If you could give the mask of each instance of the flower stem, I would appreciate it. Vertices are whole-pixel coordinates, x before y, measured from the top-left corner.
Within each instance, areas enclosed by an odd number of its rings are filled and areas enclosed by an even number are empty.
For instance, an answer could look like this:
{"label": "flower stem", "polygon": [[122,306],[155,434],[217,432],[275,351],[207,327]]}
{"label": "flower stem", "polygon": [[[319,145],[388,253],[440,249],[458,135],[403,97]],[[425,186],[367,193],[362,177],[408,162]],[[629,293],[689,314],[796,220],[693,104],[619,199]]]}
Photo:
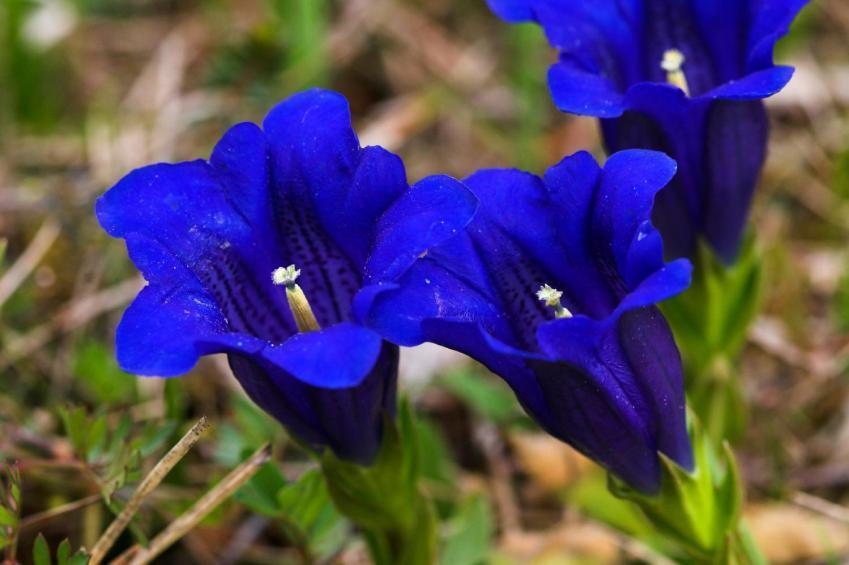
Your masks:
{"label": "flower stem", "polygon": [[403,403],[397,421],[385,419],[383,443],[376,459],[371,465],[365,466],[338,459],[329,450],[321,458],[321,467],[327,483],[329,492],[338,510],[362,530],[374,563],[378,565],[428,565],[436,562],[436,543],[437,535],[436,518],[429,499],[419,489],[419,449],[412,417],[408,406]]}

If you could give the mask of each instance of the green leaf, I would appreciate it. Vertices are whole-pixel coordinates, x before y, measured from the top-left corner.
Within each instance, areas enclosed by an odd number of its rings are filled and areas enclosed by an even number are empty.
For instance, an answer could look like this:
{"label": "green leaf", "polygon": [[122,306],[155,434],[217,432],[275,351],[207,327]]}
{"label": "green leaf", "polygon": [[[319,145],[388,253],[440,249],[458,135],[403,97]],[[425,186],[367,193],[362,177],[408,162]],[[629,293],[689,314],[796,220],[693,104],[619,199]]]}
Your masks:
{"label": "green leaf", "polygon": [[718,447],[724,439],[733,440],[740,437],[744,429],[747,415],[737,370],[737,361],[750,329],[760,310],[763,288],[763,271],[761,251],[750,236],[744,243],[737,261],[732,265],[725,265],[703,244],[695,260],[693,284],[685,293],[663,303],[661,307],[672,329],[684,362],[688,401]]}
{"label": "green leaf", "polygon": [[132,443],[133,448],[139,451],[141,457],[147,457],[151,455],[159,449],[171,438],[178,426],[177,421],[167,421],[155,424],[148,427],[142,432],[141,437],[136,440]]}
{"label": "green leaf", "polygon": [[456,516],[449,522],[448,527],[450,534],[445,543],[440,562],[445,565],[478,565],[488,562],[492,538],[494,534],[494,524],[491,507],[486,497],[477,495],[465,500],[460,507]]}
{"label": "green leaf", "polygon": [[547,108],[548,92],[545,79],[546,55],[548,48],[544,33],[538,25],[522,25],[510,26],[507,35],[509,51],[507,64],[516,101],[517,113],[515,123],[511,123],[509,139],[513,142],[516,165],[525,170],[537,170],[541,164],[543,134],[549,115],[544,109]]}
{"label": "green leaf", "polygon": [[18,523],[18,517],[16,513],[9,509],[3,506],[0,506],[0,526],[16,527]]}
{"label": "green leaf", "polygon": [[420,459],[421,476],[448,489],[453,492],[457,484],[457,470],[444,439],[439,428],[426,419],[422,418],[416,420],[416,433],[420,446],[421,452],[428,455]]}
{"label": "green leaf", "polygon": [[77,550],[79,551],[72,556],[68,565],[86,565],[89,561],[89,555],[82,550]]}
{"label": "green leaf", "polygon": [[733,543],[738,533],[743,493],[739,474],[733,454],[726,444],[721,455],[714,449],[712,441],[694,418],[690,418],[690,434],[695,462],[693,471],[686,471],[664,455],[660,454],[663,470],[661,489],[656,495],[649,495],[636,491],[614,476],[609,476],[609,487],[612,493],[618,497],[635,502],[663,535],[681,545],[691,557],[711,563],[729,551],[728,543]]}
{"label": "green leaf", "polygon": [[278,19],[282,40],[286,42],[286,72],[281,81],[287,88],[295,90],[300,89],[307,85],[320,85],[326,83],[330,68],[326,41],[324,41],[329,25],[329,0],[313,0],[306,2],[302,0],[271,0]]}
{"label": "green leaf", "polygon": [[269,461],[258,470],[256,474],[236,493],[235,498],[240,502],[255,512],[271,518],[282,518],[282,512],[278,500],[278,494],[286,485],[286,480],[275,461]]}
{"label": "green leaf", "polygon": [[65,538],[58,547],[56,555],[58,565],[67,565],[70,558],[70,553],[71,549],[69,540]]}
{"label": "green leaf", "polygon": [[61,418],[62,418],[66,433],[76,453],[81,454],[85,453],[88,424],[85,409],[81,407],[64,407],[59,410]]}
{"label": "green leaf", "polygon": [[87,435],[85,439],[85,455],[87,461],[92,462],[96,460],[99,454],[103,451],[104,445],[107,439],[107,423],[105,415],[100,415],[94,419],[89,426]]}
{"label": "green leaf", "polygon": [[168,420],[175,421],[182,421],[185,411],[185,393],[178,379],[166,379],[164,390],[164,397],[166,409],[164,414]]}
{"label": "green leaf", "polygon": [[436,522],[430,503],[419,490],[418,482],[420,475],[420,449],[411,410],[406,402],[402,401],[396,422],[385,419],[383,441],[376,459],[371,466],[366,467],[337,459],[329,449],[321,457],[321,467],[325,477],[328,491],[337,509],[344,515],[363,529],[374,562],[380,565],[385,563],[430,564],[435,559],[436,543]]}
{"label": "green leaf", "polygon": [[652,538],[653,530],[640,510],[634,505],[627,501],[613,496],[608,488],[608,481],[602,469],[594,469],[585,475],[575,484],[571,486],[566,494],[566,500],[586,515],[596,520],[628,534],[639,538],[653,546],[657,545],[656,540]]}
{"label": "green leaf", "polygon": [[278,499],[280,511],[289,521],[298,525],[301,530],[308,531],[313,528],[329,500],[322,475],[318,470],[311,470],[304,474],[299,481],[290,484],[279,490]]}
{"label": "green leaf", "polygon": [[84,340],[78,346],[72,363],[73,373],[91,399],[99,405],[129,404],[136,400],[137,386],[136,377],[121,370],[112,351],[99,341],[91,340]]}
{"label": "green leaf", "polygon": [[39,533],[34,543],[33,550],[33,561],[34,565],[51,565],[51,560],[49,548],[43,534]]}

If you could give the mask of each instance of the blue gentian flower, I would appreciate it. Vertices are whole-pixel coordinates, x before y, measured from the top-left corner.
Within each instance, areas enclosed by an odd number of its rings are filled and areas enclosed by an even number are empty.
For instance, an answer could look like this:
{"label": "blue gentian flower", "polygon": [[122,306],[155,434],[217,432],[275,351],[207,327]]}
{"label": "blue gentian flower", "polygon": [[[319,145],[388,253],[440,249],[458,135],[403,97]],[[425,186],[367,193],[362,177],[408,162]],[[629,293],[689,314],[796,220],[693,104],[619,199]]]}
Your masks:
{"label": "blue gentian flower", "polygon": [[604,141],[611,152],[633,147],[664,151],[679,162],[679,174],[667,190],[659,195],[653,218],[664,237],[670,257],[693,256],[698,239],[704,239],[726,264],[735,261],[753,195],[764,162],[768,135],[768,121],[762,100],[780,91],[792,77],[793,68],[773,65],[773,48],[807,0],[487,0],[499,17],[511,22],[534,21],[543,26],[550,42],[559,52],[559,59],[549,71],[549,84],[556,105],[561,111],[601,118]]}
{"label": "blue gentian flower", "polygon": [[693,463],[685,422],[685,404],[680,356],[666,322],[655,304],[688,288],[692,269],[686,258],[664,264],[662,239],[649,219],[655,194],[675,175],[675,163],[659,152],[630,150],[613,155],[602,170],[588,153],[575,154],[548,171],[544,179],[517,170],[486,170],[464,181],[481,202],[477,216],[462,234],[432,249],[395,282],[376,289],[357,304],[372,325],[403,346],[429,341],[466,353],[506,380],[528,412],[548,432],[578,449],[642,492],[656,493],[662,477],[658,451],[689,470]]}
{"label": "blue gentian flower", "polygon": [[316,448],[329,447],[338,457],[366,465],[373,460],[380,443],[383,418],[394,413],[399,349],[356,319],[352,306],[357,293],[368,293],[372,281],[397,278],[426,250],[464,227],[478,206],[472,194],[457,181],[444,177],[430,177],[409,188],[401,159],[379,147],[361,148],[352,127],[347,101],[337,93],[315,90],[293,96],[270,111],[261,128],[248,122],[232,127],[214,149],[210,160],[148,166],[131,172],[96,202],[98,220],[110,235],[125,239],[131,258],[149,282],[126,312],[116,332],[118,362],[125,370],[142,375],[175,376],[189,371],[203,354],[226,353],[233,372],[249,396],[305,443]]}

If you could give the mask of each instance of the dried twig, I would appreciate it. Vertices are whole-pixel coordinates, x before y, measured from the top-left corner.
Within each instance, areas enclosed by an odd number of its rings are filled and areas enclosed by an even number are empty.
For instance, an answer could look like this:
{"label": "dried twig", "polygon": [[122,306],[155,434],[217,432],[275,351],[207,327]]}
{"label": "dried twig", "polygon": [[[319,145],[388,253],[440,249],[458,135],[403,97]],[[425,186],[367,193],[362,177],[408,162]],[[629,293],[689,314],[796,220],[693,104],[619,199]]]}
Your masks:
{"label": "dried twig", "polygon": [[807,510],[817,513],[843,524],[849,524],[849,508],[842,506],[821,498],[802,492],[795,492],[790,500],[796,505]]}
{"label": "dried twig", "polygon": [[0,308],[36,267],[55,241],[60,232],[60,226],[55,217],[48,217],[41,226],[25,251],[0,279]]}
{"label": "dried twig", "polygon": [[14,463],[6,466],[3,470],[3,476],[0,476],[0,487],[4,487],[0,492],[0,505],[8,511],[12,513],[14,517],[14,523],[10,524],[4,528],[0,528],[6,530],[7,543],[4,550],[4,563],[17,563],[16,556],[20,527],[21,497],[21,478],[20,467],[18,463]]}
{"label": "dried twig", "polygon": [[20,522],[20,529],[23,530],[31,529],[57,517],[79,510],[97,502],[102,499],[101,494],[96,494],[38,513],[29,515]]}
{"label": "dried twig", "polygon": [[188,452],[207,430],[209,426],[206,417],[202,417],[181,439],[154,467],[137,488],[133,495],[118,516],[106,530],[94,546],[92,550],[89,565],[98,565],[123,531],[128,525],[146,498],[161,482],[170,471]]}
{"label": "dried twig", "polygon": [[482,421],[476,424],[474,432],[474,438],[486,459],[492,476],[491,481],[492,494],[499,514],[502,530],[507,534],[522,531],[518,501],[511,487],[511,468],[504,452],[505,447],[498,430],[494,424]]}
{"label": "dried twig", "polygon": [[125,305],[139,292],[144,283],[141,277],[135,277],[93,294],[71,301],[50,321],[36,327],[20,337],[6,343],[4,352],[0,352],[0,370],[10,366],[20,359],[25,357],[38,350],[52,339],[58,333],[68,332],[79,328],[98,316]]}
{"label": "dried twig", "polygon": [[126,563],[133,565],[142,565],[152,561],[193,528],[224,501],[249,480],[270,457],[271,453],[270,445],[267,444],[258,450],[246,461],[229,474],[217,485],[200,499],[186,512],[174,521],[163,531],[152,540],[147,548],[142,548],[135,546],[112,563]]}

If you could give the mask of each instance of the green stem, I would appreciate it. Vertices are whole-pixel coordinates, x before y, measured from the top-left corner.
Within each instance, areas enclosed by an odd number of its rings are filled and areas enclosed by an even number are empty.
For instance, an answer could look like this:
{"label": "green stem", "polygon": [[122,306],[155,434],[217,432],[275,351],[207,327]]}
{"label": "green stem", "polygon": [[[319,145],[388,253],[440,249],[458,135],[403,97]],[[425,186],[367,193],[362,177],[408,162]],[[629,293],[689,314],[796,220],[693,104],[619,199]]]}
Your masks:
{"label": "green stem", "polygon": [[435,515],[430,506],[429,502],[423,497],[419,495],[416,511],[407,516],[399,516],[398,528],[374,528],[363,531],[373,562],[377,565],[430,565],[436,562],[436,530]]}
{"label": "green stem", "polygon": [[767,565],[768,561],[760,549],[753,537],[745,521],[741,519],[731,541],[733,553],[733,561],[741,565]]}
{"label": "green stem", "polygon": [[340,460],[329,451],[321,457],[321,467],[327,483],[329,493],[339,511],[360,528],[364,535],[374,562],[379,565],[430,565],[436,562],[437,533],[436,518],[430,502],[419,489],[419,448],[411,412],[407,404],[403,402],[396,422],[387,418],[381,448],[375,461],[368,467]]}

